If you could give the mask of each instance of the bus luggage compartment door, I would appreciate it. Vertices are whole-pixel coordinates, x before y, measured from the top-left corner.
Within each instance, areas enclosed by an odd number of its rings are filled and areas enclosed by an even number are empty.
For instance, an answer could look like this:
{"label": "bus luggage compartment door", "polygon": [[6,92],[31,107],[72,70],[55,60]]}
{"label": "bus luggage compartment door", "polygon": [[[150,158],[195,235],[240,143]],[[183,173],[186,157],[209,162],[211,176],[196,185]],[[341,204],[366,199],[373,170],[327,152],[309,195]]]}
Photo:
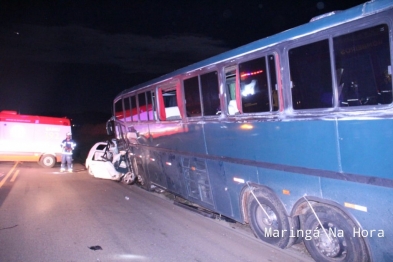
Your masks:
{"label": "bus luggage compartment door", "polygon": [[213,208],[213,200],[209,178],[208,174],[207,169],[206,161],[201,159],[193,158],[183,158],[182,164],[185,180],[187,187],[188,192],[188,197],[192,200],[196,202],[200,202],[204,203],[204,207],[207,204]]}

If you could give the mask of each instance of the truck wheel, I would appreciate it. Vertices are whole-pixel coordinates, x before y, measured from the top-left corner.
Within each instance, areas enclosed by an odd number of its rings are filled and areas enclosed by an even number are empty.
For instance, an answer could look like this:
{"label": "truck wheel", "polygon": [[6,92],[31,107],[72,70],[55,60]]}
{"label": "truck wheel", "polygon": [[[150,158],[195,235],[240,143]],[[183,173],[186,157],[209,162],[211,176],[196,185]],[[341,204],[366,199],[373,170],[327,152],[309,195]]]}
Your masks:
{"label": "truck wheel", "polygon": [[55,157],[51,155],[43,155],[40,160],[39,163],[42,166],[47,168],[51,168],[55,166],[56,161]]}
{"label": "truck wheel", "polygon": [[[311,232],[308,237],[304,237],[304,243],[311,256],[317,261],[326,262],[363,261],[369,261],[369,256],[366,245],[362,237],[353,237],[353,230],[358,227],[345,213],[337,209],[323,205],[315,205],[314,207],[315,214],[310,210],[305,214],[304,227],[305,232]],[[320,223],[316,217],[316,216],[320,219]]]}
{"label": "truck wheel", "polygon": [[[249,196],[248,211],[250,225],[255,235],[263,241],[281,248],[286,248],[290,241],[290,233],[291,225],[289,220],[282,205],[277,198],[269,193],[256,190],[253,192],[258,200],[258,202],[252,194]],[[266,213],[262,210],[266,210]]]}

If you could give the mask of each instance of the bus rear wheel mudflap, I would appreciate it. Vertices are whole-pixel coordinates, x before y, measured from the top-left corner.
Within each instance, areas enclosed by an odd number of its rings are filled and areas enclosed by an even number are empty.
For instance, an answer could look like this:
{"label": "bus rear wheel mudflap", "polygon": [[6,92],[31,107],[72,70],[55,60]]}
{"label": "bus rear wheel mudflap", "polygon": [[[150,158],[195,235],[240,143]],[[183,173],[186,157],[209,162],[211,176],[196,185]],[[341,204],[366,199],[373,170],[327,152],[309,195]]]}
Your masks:
{"label": "bus rear wheel mudflap", "polygon": [[293,244],[296,240],[295,238],[291,239],[290,230],[296,230],[299,224],[295,223],[295,219],[287,216],[284,207],[275,195],[271,193],[256,189],[253,194],[250,194],[248,200],[248,214],[250,226],[257,237],[263,241],[281,248],[285,248]]}
{"label": "bus rear wheel mudflap", "polygon": [[45,155],[44,155],[40,158],[39,163],[42,166],[48,168],[53,168],[56,163],[56,158],[52,155],[47,154]]}
{"label": "bus rear wheel mudflap", "polygon": [[311,256],[317,261],[325,262],[350,261],[355,261],[362,262],[369,261],[370,257],[364,239],[361,237],[353,236],[354,229],[359,227],[352,220],[352,219],[343,212],[336,208],[321,204],[317,204],[313,206],[314,211],[310,208],[306,213],[304,219],[303,230],[305,233],[303,240],[306,247]]}
{"label": "bus rear wheel mudflap", "polygon": [[151,186],[150,181],[147,176],[147,175],[144,171],[143,167],[142,166],[142,161],[138,161],[136,157],[133,157],[132,162],[133,167],[136,178],[141,187],[146,190],[149,191],[151,190]]}

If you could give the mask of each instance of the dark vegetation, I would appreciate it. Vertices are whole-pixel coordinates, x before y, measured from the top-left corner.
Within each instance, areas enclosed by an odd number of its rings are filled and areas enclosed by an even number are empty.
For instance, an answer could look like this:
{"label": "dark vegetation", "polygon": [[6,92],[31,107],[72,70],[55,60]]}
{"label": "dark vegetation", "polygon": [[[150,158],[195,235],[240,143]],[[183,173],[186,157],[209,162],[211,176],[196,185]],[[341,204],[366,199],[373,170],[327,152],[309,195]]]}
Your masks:
{"label": "dark vegetation", "polygon": [[102,141],[106,141],[112,138],[106,134],[106,121],[110,118],[110,114],[95,112],[85,112],[83,113],[66,116],[71,119],[72,126],[72,130],[73,138],[77,144],[77,146],[74,152],[74,162],[84,164],[88,153],[91,147],[97,142]]}
{"label": "dark vegetation", "polygon": [[88,153],[90,149],[96,142],[109,140],[111,137],[107,135],[105,127],[106,123],[92,124],[86,124],[73,128],[73,138],[77,144],[77,146],[75,149],[73,157],[74,158],[74,162],[84,164]]}

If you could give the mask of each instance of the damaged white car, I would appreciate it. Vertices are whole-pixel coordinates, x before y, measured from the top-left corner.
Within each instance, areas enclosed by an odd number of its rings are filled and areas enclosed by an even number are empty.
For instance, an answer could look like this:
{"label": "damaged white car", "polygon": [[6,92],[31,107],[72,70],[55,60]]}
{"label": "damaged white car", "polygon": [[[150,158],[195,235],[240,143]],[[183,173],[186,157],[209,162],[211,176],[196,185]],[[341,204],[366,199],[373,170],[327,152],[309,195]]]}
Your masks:
{"label": "damaged white car", "polygon": [[135,175],[132,171],[128,162],[129,161],[126,156],[126,151],[122,151],[118,152],[115,140],[105,142],[97,142],[90,150],[87,157],[85,162],[85,166],[89,173],[91,175],[97,178],[113,180],[122,182],[126,184],[132,184],[135,179]]}

